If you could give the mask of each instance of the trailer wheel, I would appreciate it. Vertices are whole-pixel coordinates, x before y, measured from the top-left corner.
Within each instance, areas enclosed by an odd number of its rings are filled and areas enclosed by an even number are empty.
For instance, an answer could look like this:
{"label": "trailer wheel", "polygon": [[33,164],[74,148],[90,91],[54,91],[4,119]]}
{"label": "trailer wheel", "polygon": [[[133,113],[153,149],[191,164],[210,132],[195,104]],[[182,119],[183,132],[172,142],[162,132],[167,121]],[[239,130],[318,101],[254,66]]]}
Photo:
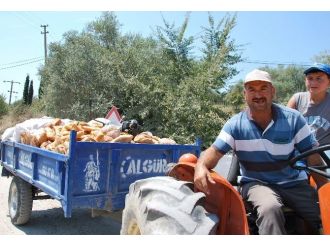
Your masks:
{"label": "trailer wheel", "polygon": [[12,180],[9,190],[8,204],[9,214],[11,221],[14,225],[22,225],[28,222],[30,218],[32,209],[32,202],[33,204],[32,195],[32,186],[20,178],[15,176]]}
{"label": "trailer wheel", "polygon": [[146,179],[139,180],[130,185],[129,192],[126,197],[125,204],[125,208],[123,212],[121,234],[131,234],[135,235],[144,234],[191,234],[195,235],[200,234],[206,235],[211,234],[215,234],[218,221],[218,217],[214,214],[210,214],[204,209],[203,205],[205,194],[200,192],[196,193],[192,192],[193,184],[189,182],[175,180],[173,177],[155,177]]}

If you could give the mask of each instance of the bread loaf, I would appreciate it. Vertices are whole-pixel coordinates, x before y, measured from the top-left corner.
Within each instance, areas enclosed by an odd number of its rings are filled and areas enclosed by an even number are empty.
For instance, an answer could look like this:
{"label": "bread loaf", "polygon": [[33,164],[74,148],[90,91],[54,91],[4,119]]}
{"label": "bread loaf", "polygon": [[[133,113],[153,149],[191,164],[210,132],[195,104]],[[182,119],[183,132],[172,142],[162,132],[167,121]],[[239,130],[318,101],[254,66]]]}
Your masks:
{"label": "bread loaf", "polygon": [[77,132],[76,137],[77,141],[90,142],[110,142],[133,143],[158,144],[176,144],[175,141],[169,138],[160,138],[147,131],[134,136],[128,133],[121,131],[121,128],[117,128],[116,126],[108,125],[103,126],[103,124],[94,120],[88,122],[88,123],[81,121],[72,121],[65,123],[62,119],[56,118],[44,128],[39,129],[36,131],[27,131],[22,133],[20,138],[22,143],[39,147],[49,150],[65,154],[67,154],[69,149],[69,142],[71,130],[75,130]]}
{"label": "bread loaf", "polygon": [[127,134],[123,134],[119,136],[112,140],[111,142],[117,142],[126,143],[130,143],[133,139],[133,135]]}
{"label": "bread loaf", "polygon": [[153,140],[152,136],[149,135],[145,133],[140,133],[142,134],[138,134],[136,137],[135,135],[134,142],[138,143],[153,144],[154,144],[154,140]]}
{"label": "bread loaf", "polygon": [[28,144],[29,146],[32,136],[31,134],[27,132],[23,132],[22,134],[21,132],[21,143],[26,144]]}
{"label": "bread loaf", "polygon": [[169,144],[172,145],[177,143],[172,139],[168,138],[167,138],[161,138],[159,142],[161,144]]}

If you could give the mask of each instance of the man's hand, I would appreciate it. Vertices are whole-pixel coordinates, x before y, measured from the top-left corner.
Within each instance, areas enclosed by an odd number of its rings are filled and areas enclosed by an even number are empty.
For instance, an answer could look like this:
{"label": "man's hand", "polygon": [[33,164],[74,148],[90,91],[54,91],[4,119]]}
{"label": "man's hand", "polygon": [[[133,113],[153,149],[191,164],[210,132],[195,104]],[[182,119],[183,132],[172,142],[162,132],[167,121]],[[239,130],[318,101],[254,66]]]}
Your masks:
{"label": "man's hand", "polygon": [[209,171],[204,165],[199,165],[195,167],[194,183],[197,189],[207,194],[211,194],[210,193],[208,185],[208,182],[215,184],[215,181],[213,180]]}
{"label": "man's hand", "polygon": [[210,192],[209,190],[208,183],[210,183],[215,184],[215,182],[212,178],[209,169],[211,169],[215,167],[218,161],[223,155],[223,154],[218,151],[213,147],[212,146],[207,149],[199,159],[197,163],[195,168],[194,181],[195,187],[199,190],[207,194],[211,193]]}

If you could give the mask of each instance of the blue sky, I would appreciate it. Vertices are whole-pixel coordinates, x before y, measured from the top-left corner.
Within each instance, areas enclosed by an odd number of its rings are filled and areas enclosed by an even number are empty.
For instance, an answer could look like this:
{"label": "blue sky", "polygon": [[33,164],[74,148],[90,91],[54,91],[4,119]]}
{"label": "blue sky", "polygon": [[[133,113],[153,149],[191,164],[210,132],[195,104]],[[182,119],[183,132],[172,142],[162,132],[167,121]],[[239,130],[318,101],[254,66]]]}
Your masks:
{"label": "blue sky", "polygon": [[[211,12],[215,20],[219,20],[227,13],[233,14],[237,12],[237,24],[232,33],[231,37],[235,39],[236,44],[242,44],[242,55],[247,61],[236,65],[241,74],[227,82],[233,82],[244,78],[245,74],[254,68],[263,66],[262,62],[271,62],[273,67],[277,63],[292,63],[306,65],[313,62],[313,57],[323,51],[330,50],[330,37],[328,33],[330,20],[330,12],[288,11],[243,11],[231,12],[219,11]],[[61,10],[55,11],[0,11],[0,28],[2,35],[0,39],[0,94],[6,95],[8,103],[10,83],[3,83],[4,80],[21,82],[21,84],[14,84],[14,89],[17,93],[12,95],[12,102],[21,98],[26,75],[29,74],[34,83],[35,96],[39,86],[39,77],[37,73],[38,67],[42,66],[44,53],[42,29],[39,25],[48,24],[48,43],[61,40],[64,33],[71,30],[82,31],[86,24],[101,16],[101,12]],[[145,36],[151,35],[156,25],[162,25],[162,14],[168,22],[174,22],[177,27],[181,25],[186,15],[186,11],[131,11],[114,11],[122,25],[121,32],[139,33]],[[197,56],[201,45],[198,38],[201,31],[201,26],[207,26],[207,11],[191,11],[187,32],[187,36],[197,37],[195,52]],[[30,63],[25,65],[19,66],[24,63]]]}

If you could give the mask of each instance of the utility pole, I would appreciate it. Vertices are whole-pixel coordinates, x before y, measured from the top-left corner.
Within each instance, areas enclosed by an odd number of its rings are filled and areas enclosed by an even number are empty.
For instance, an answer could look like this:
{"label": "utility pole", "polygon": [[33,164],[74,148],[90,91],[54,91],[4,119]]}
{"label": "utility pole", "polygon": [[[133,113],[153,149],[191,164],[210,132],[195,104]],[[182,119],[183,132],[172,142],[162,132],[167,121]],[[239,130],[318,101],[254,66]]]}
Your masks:
{"label": "utility pole", "polygon": [[4,83],[7,82],[11,83],[11,87],[10,91],[8,89],[9,94],[10,92],[9,104],[10,106],[11,103],[12,93],[16,93],[18,92],[14,92],[13,89],[13,84],[16,83],[20,84],[20,82],[16,82],[12,80],[13,81],[3,81]]}
{"label": "utility pole", "polygon": [[41,27],[45,30],[40,33],[43,34],[44,34],[44,50],[45,62],[46,64],[47,54],[47,33],[50,33],[45,29],[48,27],[48,23],[47,25],[43,25],[39,26]]}
{"label": "utility pole", "polygon": [[[19,93],[15,91],[12,91],[12,95],[13,94],[17,95]],[[17,96],[15,96],[15,99],[17,99]],[[10,92],[9,89],[8,92]]]}

